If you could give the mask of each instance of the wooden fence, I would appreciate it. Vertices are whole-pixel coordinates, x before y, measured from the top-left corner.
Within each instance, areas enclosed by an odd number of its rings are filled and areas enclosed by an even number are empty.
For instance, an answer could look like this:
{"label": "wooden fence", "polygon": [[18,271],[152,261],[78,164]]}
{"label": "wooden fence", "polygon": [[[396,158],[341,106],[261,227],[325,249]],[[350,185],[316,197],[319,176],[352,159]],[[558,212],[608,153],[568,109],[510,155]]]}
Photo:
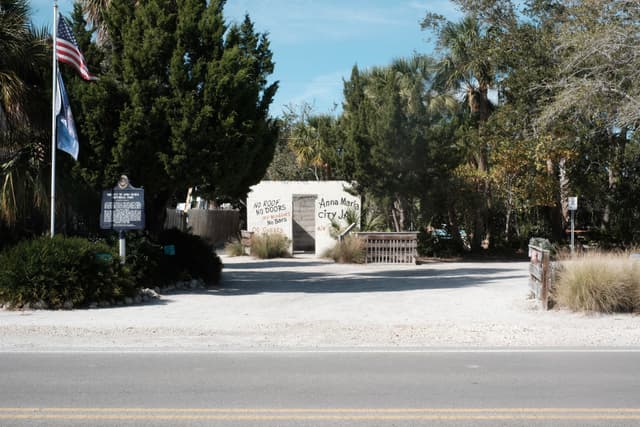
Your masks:
{"label": "wooden fence", "polygon": [[192,234],[200,236],[212,244],[216,245],[227,241],[239,235],[239,228],[240,216],[238,210],[222,209],[217,210],[191,209],[186,213],[180,210],[172,209],[167,209],[166,221],[164,225],[166,229],[173,228],[177,228],[183,231],[190,229]]}
{"label": "wooden fence", "polygon": [[530,288],[536,300],[540,302],[541,307],[546,311],[549,307],[549,299],[552,282],[552,267],[550,259],[550,251],[533,245],[529,245],[530,266],[529,267],[530,276],[529,283]]}
{"label": "wooden fence", "polygon": [[360,232],[355,235],[365,242],[366,252],[366,263],[414,263],[417,256],[417,232]]}

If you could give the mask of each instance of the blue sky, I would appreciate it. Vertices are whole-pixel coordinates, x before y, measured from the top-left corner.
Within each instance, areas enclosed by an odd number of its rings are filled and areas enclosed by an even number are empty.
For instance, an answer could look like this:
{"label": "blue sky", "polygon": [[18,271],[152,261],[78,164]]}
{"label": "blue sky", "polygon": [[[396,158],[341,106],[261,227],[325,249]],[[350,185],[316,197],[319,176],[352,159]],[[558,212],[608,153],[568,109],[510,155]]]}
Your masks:
{"label": "blue sky", "polygon": [[[271,108],[272,114],[279,115],[289,105],[299,105],[305,102],[312,105],[315,113],[331,113],[336,105],[341,109],[343,79],[348,78],[354,64],[362,68],[388,64],[395,58],[410,56],[415,52],[428,54],[434,46],[427,41],[429,34],[421,31],[419,23],[427,10],[439,13],[456,20],[460,15],[448,0],[228,0],[225,9],[226,19],[231,22],[239,22],[247,12],[255,24],[257,32],[268,32],[276,66],[272,79],[280,81],[280,87]],[[52,0],[31,0],[34,23],[40,25],[45,24],[51,26],[52,16]],[[69,15],[73,5],[73,0],[58,0],[63,14]]]}

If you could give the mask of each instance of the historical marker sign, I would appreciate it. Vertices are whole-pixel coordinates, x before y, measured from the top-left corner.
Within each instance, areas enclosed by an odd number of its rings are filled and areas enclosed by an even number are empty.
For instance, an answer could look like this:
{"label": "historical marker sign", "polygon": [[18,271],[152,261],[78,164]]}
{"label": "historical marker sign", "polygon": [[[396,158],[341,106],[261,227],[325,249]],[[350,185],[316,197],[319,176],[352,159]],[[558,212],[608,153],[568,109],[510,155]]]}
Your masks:
{"label": "historical marker sign", "polygon": [[122,179],[115,188],[102,191],[102,198],[100,220],[100,227],[103,229],[110,229],[120,231],[143,229],[145,225],[144,206],[144,189],[131,187],[127,182],[123,184]]}

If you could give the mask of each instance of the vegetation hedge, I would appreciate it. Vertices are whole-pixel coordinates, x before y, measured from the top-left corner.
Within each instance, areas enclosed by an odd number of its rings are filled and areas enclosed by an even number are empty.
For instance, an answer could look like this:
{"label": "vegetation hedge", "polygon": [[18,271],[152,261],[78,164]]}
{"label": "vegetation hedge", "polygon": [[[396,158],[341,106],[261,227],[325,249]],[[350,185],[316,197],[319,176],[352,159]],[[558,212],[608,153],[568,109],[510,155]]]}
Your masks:
{"label": "vegetation hedge", "polygon": [[[165,230],[156,240],[143,233],[128,233],[127,238],[127,250],[126,265],[121,265],[114,239],[92,241],[82,238],[57,236],[52,239],[47,237],[21,241],[16,246],[0,251],[0,303],[13,308],[20,308],[26,305],[37,308],[68,308],[88,305],[93,302],[106,302],[120,301],[127,297],[135,297],[141,288],[168,285],[180,280],[199,279],[210,285],[219,282],[222,264],[212,247],[199,237],[176,230]],[[171,245],[172,251],[164,250]]]}
{"label": "vegetation hedge", "polygon": [[57,308],[86,305],[91,302],[118,300],[135,295],[139,290],[134,278],[120,262],[119,258],[113,254],[111,248],[103,243],[91,242],[85,239],[57,236],[52,239],[48,237],[22,241],[15,246],[0,253],[0,302],[15,308],[20,308],[27,304],[42,308]]}

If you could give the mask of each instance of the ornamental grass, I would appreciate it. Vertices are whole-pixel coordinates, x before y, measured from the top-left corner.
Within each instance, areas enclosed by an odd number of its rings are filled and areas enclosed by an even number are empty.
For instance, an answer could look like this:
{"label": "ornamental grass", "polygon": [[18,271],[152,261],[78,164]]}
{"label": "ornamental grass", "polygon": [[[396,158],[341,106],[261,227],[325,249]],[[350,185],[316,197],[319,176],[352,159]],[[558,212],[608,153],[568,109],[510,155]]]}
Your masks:
{"label": "ornamental grass", "polygon": [[576,311],[587,311],[608,313],[621,312],[640,311],[640,260],[631,258],[628,253],[609,253],[596,252],[576,255],[560,260],[554,292],[555,299],[558,304]]}

